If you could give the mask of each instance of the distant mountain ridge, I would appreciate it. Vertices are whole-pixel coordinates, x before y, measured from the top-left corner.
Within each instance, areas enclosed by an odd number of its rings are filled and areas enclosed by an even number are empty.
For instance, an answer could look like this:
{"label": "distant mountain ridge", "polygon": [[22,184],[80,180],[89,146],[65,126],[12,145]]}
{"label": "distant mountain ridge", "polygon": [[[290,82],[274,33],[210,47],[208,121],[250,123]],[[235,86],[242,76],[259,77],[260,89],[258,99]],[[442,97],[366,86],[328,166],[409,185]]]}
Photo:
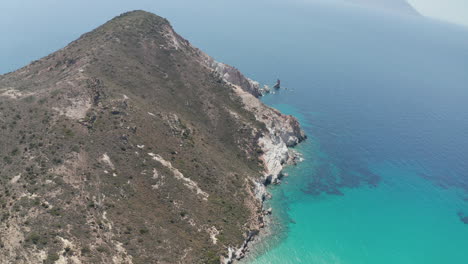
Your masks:
{"label": "distant mountain ridge", "polygon": [[405,0],[344,0],[344,1],[365,7],[376,8],[397,13],[408,15],[420,15],[418,11]]}

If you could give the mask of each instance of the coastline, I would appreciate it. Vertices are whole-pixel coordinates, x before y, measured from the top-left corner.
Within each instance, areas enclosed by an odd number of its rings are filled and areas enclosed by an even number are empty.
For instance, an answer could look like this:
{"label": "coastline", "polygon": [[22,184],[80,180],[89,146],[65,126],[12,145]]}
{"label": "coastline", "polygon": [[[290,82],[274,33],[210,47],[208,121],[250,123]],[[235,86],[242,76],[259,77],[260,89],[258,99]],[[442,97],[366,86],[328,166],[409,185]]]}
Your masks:
{"label": "coastline", "polygon": [[[245,74],[198,52],[170,32],[168,22],[145,12],[132,12],[97,29],[62,49],[0,77],[1,117],[5,126],[0,154],[5,157],[1,174],[4,221],[0,225],[0,263],[43,263],[59,258],[58,263],[196,263],[273,264],[346,261],[389,264],[405,262],[464,263],[464,246],[468,244],[468,192],[464,191],[465,152],[460,112],[464,101],[449,102],[453,94],[462,96],[463,75],[453,68],[450,77],[435,73],[425,78],[427,71],[441,72],[437,67],[415,67],[420,61],[400,67],[368,56],[379,52],[364,38],[356,38],[357,51],[353,45],[329,45],[316,39],[344,40],[348,34],[366,35],[381,34],[382,49],[394,50],[391,40],[401,37],[406,48],[399,55],[414,58],[437,46],[451,46],[455,52],[433,50],[429,60],[443,60],[445,68],[450,69],[450,62],[458,62],[463,48],[450,45],[464,38],[425,23],[414,24],[411,30],[426,29],[432,36],[409,35],[403,22],[389,27],[390,21],[350,10],[318,7],[283,23],[274,19],[243,30],[242,25],[253,24],[226,17],[218,21],[213,31],[203,31],[207,18],[200,25],[187,24],[194,41],[216,59],[239,67]],[[325,26],[331,18],[337,18],[341,34],[331,36],[327,27],[311,27],[312,35],[292,30],[297,49],[283,49],[287,43],[267,30],[271,25],[293,29],[298,19]],[[274,109],[296,118],[309,138],[293,147],[287,147],[288,138],[278,126],[295,127],[284,118],[276,117]],[[281,88],[263,96],[263,83],[273,83],[277,74],[285,81]],[[334,66],[327,54],[352,54],[338,58],[349,71],[335,78],[342,68]],[[403,68],[414,72],[386,82],[379,73],[399,76]],[[435,96],[441,83],[451,84],[443,98]],[[393,62],[398,59],[390,52],[381,57]],[[278,9],[264,14],[275,17],[285,12]],[[402,107],[388,108],[392,100],[400,101]],[[211,32],[223,32],[212,40]],[[299,134],[292,132],[292,145]],[[196,39],[199,30],[206,39]],[[356,60],[354,54],[361,54],[362,60]],[[379,88],[388,98],[379,96]],[[439,111],[426,111],[428,106]],[[445,35],[439,42],[436,35]],[[416,94],[416,100],[407,99]]]}
{"label": "coastline", "polygon": [[237,69],[229,65],[218,62],[202,51],[192,46],[197,51],[200,58],[200,63],[210,69],[233,88],[234,94],[242,100],[245,109],[254,114],[256,120],[262,122],[265,126],[268,132],[259,137],[257,142],[262,154],[261,159],[264,165],[263,177],[259,179],[251,179],[253,187],[253,189],[248,190],[254,202],[250,201],[247,202],[252,214],[252,221],[246,233],[244,242],[240,246],[227,248],[227,254],[221,257],[221,263],[226,264],[231,264],[243,259],[248,252],[251,244],[261,233],[264,238],[272,232],[268,232],[268,223],[264,217],[272,213],[271,208],[265,208],[264,201],[272,197],[266,188],[271,184],[279,184],[283,175],[283,169],[288,166],[296,164],[302,160],[300,153],[294,150],[295,146],[307,139],[307,137],[298,120],[293,116],[283,114],[276,109],[266,105],[259,98],[264,95],[264,91],[268,91],[267,87],[261,89],[259,83],[251,79],[246,77]]}
{"label": "coastline", "polygon": [[263,173],[263,178],[259,181],[254,182],[255,186],[254,197],[260,202],[260,206],[255,211],[255,217],[259,220],[248,233],[242,246],[234,250],[228,248],[228,256],[224,259],[222,263],[227,264],[234,263],[243,259],[250,250],[253,242],[259,243],[258,237],[266,238],[271,233],[269,224],[266,217],[272,214],[272,208],[265,208],[265,200],[272,198],[268,190],[268,186],[272,184],[280,184],[283,177],[283,169],[291,165],[295,165],[302,160],[301,154],[294,149],[295,146],[303,141],[307,138],[296,118],[292,116],[282,114],[277,110],[268,106],[247,92],[237,88],[236,92],[242,99],[247,109],[254,113],[258,120],[263,122],[270,133],[258,139],[258,143],[263,152],[262,159],[265,167]]}

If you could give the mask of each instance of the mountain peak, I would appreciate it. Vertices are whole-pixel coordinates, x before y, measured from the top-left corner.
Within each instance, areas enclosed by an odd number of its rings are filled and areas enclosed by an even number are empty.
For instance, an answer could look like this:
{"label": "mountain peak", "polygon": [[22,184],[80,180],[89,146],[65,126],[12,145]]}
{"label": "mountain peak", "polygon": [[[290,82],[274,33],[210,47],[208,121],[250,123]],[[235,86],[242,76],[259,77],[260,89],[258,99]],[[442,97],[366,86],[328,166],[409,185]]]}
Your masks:
{"label": "mountain peak", "polygon": [[135,39],[135,37],[146,37],[150,36],[156,32],[159,32],[161,28],[171,27],[168,20],[152,13],[140,10],[136,10],[134,11],[126,12],[112,19],[101,26],[90,32],[82,36],[85,37],[91,37],[89,36],[98,37],[104,35],[116,34],[119,35],[127,35],[131,38]]}
{"label": "mountain peak", "polygon": [[146,11],[140,10],[135,10],[133,11],[125,12],[109,21],[102,26],[109,26],[113,25],[114,26],[127,26],[139,28],[145,28],[149,26],[160,25],[165,25],[163,24],[169,25],[169,21],[166,19],[155,14]]}

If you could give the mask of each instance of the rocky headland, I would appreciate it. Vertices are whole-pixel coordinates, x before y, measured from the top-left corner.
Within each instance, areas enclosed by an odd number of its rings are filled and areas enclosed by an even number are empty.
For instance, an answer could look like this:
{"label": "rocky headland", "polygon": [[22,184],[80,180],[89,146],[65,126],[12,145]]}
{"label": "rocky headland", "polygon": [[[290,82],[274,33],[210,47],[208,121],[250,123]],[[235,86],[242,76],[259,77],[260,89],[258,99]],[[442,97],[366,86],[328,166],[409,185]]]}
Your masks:
{"label": "rocky headland", "polygon": [[279,182],[283,167],[298,161],[298,155],[291,149],[306,138],[297,120],[263,104],[258,98],[264,92],[258,83],[247,78],[236,68],[216,61],[177,34],[167,20],[145,11],[133,11],[119,16],[73,42],[66,47],[19,70],[0,76],[0,116],[2,136],[0,140],[0,204],[2,208],[0,227],[0,263],[231,263],[245,254],[248,244],[264,225],[263,216],[269,212],[263,208],[267,184]]}

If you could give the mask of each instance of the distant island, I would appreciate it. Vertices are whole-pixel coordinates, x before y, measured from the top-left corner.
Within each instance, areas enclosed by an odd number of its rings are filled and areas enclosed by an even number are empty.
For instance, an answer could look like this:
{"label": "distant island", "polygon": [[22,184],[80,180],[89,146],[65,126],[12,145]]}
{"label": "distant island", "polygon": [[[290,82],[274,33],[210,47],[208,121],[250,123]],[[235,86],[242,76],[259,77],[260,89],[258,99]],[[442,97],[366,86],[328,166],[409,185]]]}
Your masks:
{"label": "distant island", "polygon": [[0,115],[2,136],[0,140],[0,203],[2,207],[0,227],[0,263],[231,263],[246,254],[248,243],[264,226],[264,215],[271,212],[263,208],[267,184],[279,181],[283,167],[296,161],[297,155],[291,148],[306,138],[297,120],[265,105],[258,98],[262,92],[259,84],[247,78],[236,68],[216,61],[177,34],[166,19],[144,11],[133,11],[121,15],[81,37],[64,48],[16,71],[0,76]]}

